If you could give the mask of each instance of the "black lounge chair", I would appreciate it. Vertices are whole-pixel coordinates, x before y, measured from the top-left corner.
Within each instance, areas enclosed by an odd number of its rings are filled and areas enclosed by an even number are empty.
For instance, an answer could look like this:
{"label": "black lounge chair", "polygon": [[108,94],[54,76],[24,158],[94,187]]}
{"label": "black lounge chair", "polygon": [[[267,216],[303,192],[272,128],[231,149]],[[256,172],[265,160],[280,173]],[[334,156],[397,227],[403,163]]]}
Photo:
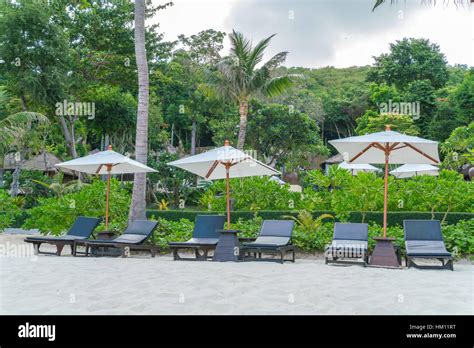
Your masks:
{"label": "black lounge chair", "polygon": [[[294,225],[294,221],[290,220],[264,220],[261,226],[260,233],[254,242],[244,243],[243,244],[240,250],[242,258],[242,261],[251,260],[276,260],[274,259],[262,259],[262,253],[273,254],[279,254],[280,258],[279,261],[283,264],[285,260],[295,262],[295,247],[291,243],[291,239]],[[287,259],[283,258],[287,252],[292,252],[292,259]],[[253,253],[254,257],[250,257],[251,253]]]}
{"label": "black lounge chair", "polygon": [[[335,223],[334,228],[334,233],[332,243],[325,248],[325,263],[327,264],[331,263],[350,264],[360,264],[362,263],[365,268],[368,262],[368,225],[365,223]],[[343,259],[362,259],[362,262],[358,261],[340,260]]]}
{"label": "black lounge chair", "polygon": [[[444,242],[441,229],[441,225],[439,220],[404,220],[404,228],[406,252],[406,265],[408,268],[412,267],[423,269],[449,269],[453,271],[453,259],[451,253],[447,251]],[[439,266],[433,265],[418,265],[413,261],[418,258],[431,259],[438,259],[443,264]]]}
{"label": "black lounge chair", "polygon": [[113,239],[107,240],[100,240],[78,241],[74,247],[74,255],[77,255],[77,247],[81,245],[85,246],[85,256],[89,256],[89,254],[98,256],[103,255],[115,256],[118,254],[103,252],[102,253],[98,252],[99,248],[107,249],[112,248],[118,249],[123,257],[126,257],[132,250],[137,251],[149,251],[153,258],[159,248],[153,245],[148,245],[144,244],[153,233],[158,223],[157,221],[140,220],[136,220],[129,223],[123,234]]}
{"label": "black lounge chair", "polygon": [[[66,234],[58,237],[46,236],[32,236],[25,238],[25,242],[34,244],[36,254],[47,254],[60,256],[65,245],[69,245],[71,248],[71,253],[74,253],[74,242],[77,240],[87,240],[91,235],[101,220],[100,218],[87,217],[79,216]],[[55,252],[48,252],[40,251],[40,246],[44,243],[56,245],[57,251]]]}
{"label": "black lounge chair", "polygon": [[[196,260],[205,261],[213,256],[208,256],[208,252],[215,249],[217,245],[219,237],[219,233],[216,231],[223,229],[225,221],[225,215],[197,215],[195,223],[192,238],[184,242],[170,242],[168,244],[173,253],[174,260]],[[179,255],[178,251],[182,249],[192,249],[195,254],[195,258],[186,258]]]}

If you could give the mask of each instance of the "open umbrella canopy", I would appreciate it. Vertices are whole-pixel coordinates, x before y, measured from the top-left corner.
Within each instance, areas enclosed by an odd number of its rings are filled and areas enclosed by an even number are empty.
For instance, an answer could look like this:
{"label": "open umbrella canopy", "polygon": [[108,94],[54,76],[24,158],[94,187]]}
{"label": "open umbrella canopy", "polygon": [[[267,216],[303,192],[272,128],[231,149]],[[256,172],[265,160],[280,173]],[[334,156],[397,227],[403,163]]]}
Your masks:
{"label": "open umbrella canopy", "polygon": [[157,171],[137,161],[131,159],[112,150],[112,146],[108,146],[108,150],[99,152],[86,156],[72,160],[60,163],[55,165],[57,167],[90,174],[107,174],[106,205],[106,217],[105,221],[106,227],[108,231],[109,215],[110,177],[114,174],[125,174],[138,173],[155,172]]}
{"label": "open umbrella canopy", "polygon": [[278,175],[282,173],[265,164],[253,158],[249,155],[228,145],[220,147],[197,155],[188,157],[168,163],[168,165],[177,167],[186,170],[206,179],[213,180],[226,178],[226,164],[230,165],[229,178],[237,178],[255,176],[259,176]]}
{"label": "open umbrella canopy", "polygon": [[134,173],[155,172],[155,170],[137,161],[131,159],[114,151],[109,148],[108,150],[95,153],[90,155],[64,162],[55,165],[56,167],[63,168],[90,174],[129,174]]}
{"label": "open umbrella canopy", "polygon": [[381,169],[366,163],[350,163],[350,164],[344,161],[337,166],[342,169],[345,169],[350,171],[352,175],[356,175],[360,172],[379,172],[382,170]]}
{"label": "open umbrella canopy", "polygon": [[385,150],[390,152],[389,163],[398,164],[435,164],[439,163],[438,147],[438,142],[403,134],[388,129],[386,131],[334,140],[329,141],[343,156],[345,161],[349,163],[385,163]]}
{"label": "open umbrella canopy", "polygon": [[388,245],[387,232],[388,186],[389,164],[439,164],[438,146],[438,142],[403,134],[391,130],[390,125],[386,125],[386,131],[334,140],[329,141],[338,151],[349,164],[364,163],[385,163],[384,182],[383,232],[383,238],[380,240],[381,244],[376,246],[370,261],[372,265],[393,266],[398,267],[398,262],[393,247]]}
{"label": "open umbrella canopy", "polygon": [[390,174],[394,175],[397,178],[408,178],[414,176],[422,175],[437,176],[439,173],[439,168],[435,166],[427,164],[406,164],[401,166],[394,170],[390,171]]}
{"label": "open umbrella canopy", "polygon": [[241,151],[231,147],[227,139],[224,146],[196,155],[188,157],[175,161],[166,164],[183,169],[209,180],[226,179],[226,199],[227,221],[227,228],[230,229],[230,178],[237,178],[255,176],[268,176],[281,174],[280,172],[265,164],[255,159]]}

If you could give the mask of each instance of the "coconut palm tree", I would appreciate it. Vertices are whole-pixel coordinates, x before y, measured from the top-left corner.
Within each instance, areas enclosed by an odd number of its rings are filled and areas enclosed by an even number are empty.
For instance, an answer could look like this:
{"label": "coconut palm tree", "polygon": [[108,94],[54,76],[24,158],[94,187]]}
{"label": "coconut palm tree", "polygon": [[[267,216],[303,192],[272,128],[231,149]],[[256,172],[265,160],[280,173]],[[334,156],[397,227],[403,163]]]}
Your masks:
{"label": "coconut palm tree", "polygon": [[240,33],[234,30],[229,36],[231,43],[231,48],[230,55],[219,62],[217,67],[220,74],[217,84],[218,93],[239,104],[240,121],[237,148],[242,150],[244,146],[246,134],[248,110],[248,104],[251,97],[259,94],[268,97],[272,97],[282,93],[293,84],[293,79],[298,75],[292,75],[288,74],[280,76],[276,76],[275,69],[279,67],[286,59],[288,52],[279,52],[258,68],[257,67],[262,61],[264,53],[274,35],[272,35],[253,46],[251,42]]}
{"label": "coconut palm tree", "polygon": [[[135,24],[134,34],[136,59],[138,75],[138,100],[136,132],[135,147],[135,159],[140,162],[146,164],[147,162],[148,138],[148,111],[149,89],[148,67],[146,54],[145,41],[145,15],[146,7],[145,0],[135,0],[134,20]],[[136,173],[134,176],[134,181],[131,206],[129,216],[130,220],[141,219],[146,219],[146,173]]]}

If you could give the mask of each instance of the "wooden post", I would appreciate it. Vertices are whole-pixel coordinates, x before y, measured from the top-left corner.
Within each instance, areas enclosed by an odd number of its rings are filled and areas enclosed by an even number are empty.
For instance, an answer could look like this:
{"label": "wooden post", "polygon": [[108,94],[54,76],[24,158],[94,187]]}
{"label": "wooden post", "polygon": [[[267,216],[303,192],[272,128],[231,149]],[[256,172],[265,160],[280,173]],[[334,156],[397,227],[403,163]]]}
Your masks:
{"label": "wooden post", "polygon": [[232,163],[228,162],[226,164],[225,162],[226,176],[226,193],[227,213],[227,229],[230,230],[230,177],[229,172],[231,164]]}
{"label": "wooden post", "polygon": [[[388,199],[388,179],[389,171],[388,173],[389,165],[390,145],[389,143],[385,143],[385,149],[384,147],[385,157],[385,165],[384,186],[384,202],[383,223],[383,235],[385,239],[387,236],[387,221]],[[385,131],[391,131],[391,129],[390,125],[386,125]]]}
{"label": "wooden post", "polygon": [[[109,209],[109,202],[110,186],[111,172],[112,168],[112,164],[106,164],[107,174],[107,180],[106,199],[106,231],[108,231]],[[108,150],[112,150],[112,145],[108,145],[107,151]]]}
{"label": "wooden post", "polygon": [[108,174],[107,175],[107,180],[106,199],[106,231],[110,231],[108,229],[109,211],[109,201],[110,185],[111,173],[112,165],[110,164],[106,165],[106,166]]}
{"label": "wooden post", "polygon": [[388,148],[389,144],[387,143],[386,142],[385,157],[385,162],[384,193],[384,202],[383,223],[383,227],[384,239],[387,235],[387,220],[388,200],[388,172],[389,156],[390,152]]}

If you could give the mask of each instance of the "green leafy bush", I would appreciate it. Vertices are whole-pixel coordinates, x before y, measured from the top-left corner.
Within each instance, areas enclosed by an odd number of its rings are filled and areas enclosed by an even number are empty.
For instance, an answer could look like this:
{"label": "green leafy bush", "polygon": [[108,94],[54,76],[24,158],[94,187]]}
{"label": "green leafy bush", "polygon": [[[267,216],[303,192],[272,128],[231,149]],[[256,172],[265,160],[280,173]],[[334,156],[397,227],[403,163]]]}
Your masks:
{"label": "green leafy bush", "polygon": [[469,220],[464,220],[460,221],[455,225],[448,225],[443,227],[443,235],[446,246],[448,250],[457,254],[474,254],[474,218]]}
{"label": "green leafy bush", "polygon": [[[315,229],[308,229],[303,225],[295,224],[292,241],[295,246],[300,250],[304,252],[320,252],[324,251],[325,246],[331,243],[333,236],[334,222],[323,222]],[[443,225],[443,234],[447,249],[457,255],[466,255],[474,253],[474,219],[460,221],[455,225]],[[168,242],[175,241],[185,241],[191,238],[194,224],[191,220],[183,218],[177,221],[172,221],[161,218],[158,218],[159,225],[154,234],[154,243],[159,246],[164,250],[168,249]],[[239,219],[235,222],[231,224],[231,229],[235,229],[240,230],[239,237],[252,238],[257,237],[262,223],[264,219],[260,216],[256,215],[250,219]],[[394,245],[399,247],[403,255],[405,251],[404,235],[403,228],[399,225],[394,226],[390,226],[387,231],[387,236],[395,238]],[[381,225],[373,222],[369,224],[369,250],[373,250],[375,243],[373,238],[382,236],[383,232]]]}
{"label": "green leafy bush", "polygon": [[[148,210],[147,215],[149,218],[153,216],[157,218],[163,218],[168,220],[177,221],[183,218],[194,221],[197,215],[216,214],[221,214],[225,211],[217,211],[179,210],[169,210],[165,211],[155,210]],[[388,211],[388,226],[403,225],[403,220],[410,219],[431,219],[433,214],[429,212],[420,212],[400,211],[392,212]],[[284,219],[288,216],[297,216],[299,211],[279,210],[272,211],[258,211],[258,216],[264,219]],[[447,214],[445,223],[450,224],[455,224],[461,220],[474,219],[474,213],[457,213],[453,212]],[[233,211],[231,214],[231,222],[236,223],[239,219],[246,220],[250,220],[254,218],[255,212],[249,211]],[[380,210],[376,212],[367,212],[365,218],[365,222],[373,222],[382,225],[383,221],[383,214]],[[362,216],[361,212],[348,212],[348,217],[347,222],[362,222]],[[335,215],[334,211],[326,211],[312,211],[311,213],[315,218],[323,214],[328,214]],[[434,219],[440,220],[445,216],[445,212],[434,212]]]}
{"label": "green leafy bush", "polygon": [[[53,198],[39,198],[37,207],[31,208],[28,212],[29,216],[23,225],[26,229],[37,228],[43,233],[48,234],[59,235],[70,227],[78,216],[105,217],[105,209],[106,183],[100,180],[96,180],[91,184],[83,187],[80,191]],[[122,188],[119,181],[112,179],[111,184],[109,214],[110,218],[109,225],[109,230],[123,231],[127,223],[130,201],[130,195],[128,191]],[[99,231],[105,229],[104,222],[96,229]]]}
{"label": "green leafy bush", "polygon": [[[235,203],[234,209],[239,210],[248,210],[252,211],[261,210],[291,210],[296,209],[301,199],[300,193],[290,191],[288,185],[283,185],[271,180],[267,177],[248,177],[250,178],[230,179],[231,196]],[[217,180],[210,185],[207,190],[203,192],[199,201],[199,207],[204,210],[209,209],[215,211],[224,211],[226,206],[226,198],[225,196],[226,188],[224,180]]]}
{"label": "green leafy bush", "polygon": [[161,248],[161,249],[166,250],[168,247],[168,242],[176,242],[185,241],[191,238],[194,226],[194,222],[187,219],[181,219],[178,221],[172,221],[161,218],[157,218],[158,225],[154,232],[153,239],[153,243]]}
{"label": "green leafy bush", "polygon": [[3,232],[4,229],[12,226],[16,218],[21,215],[22,212],[18,203],[19,199],[11,198],[6,190],[0,190],[0,232]]}

